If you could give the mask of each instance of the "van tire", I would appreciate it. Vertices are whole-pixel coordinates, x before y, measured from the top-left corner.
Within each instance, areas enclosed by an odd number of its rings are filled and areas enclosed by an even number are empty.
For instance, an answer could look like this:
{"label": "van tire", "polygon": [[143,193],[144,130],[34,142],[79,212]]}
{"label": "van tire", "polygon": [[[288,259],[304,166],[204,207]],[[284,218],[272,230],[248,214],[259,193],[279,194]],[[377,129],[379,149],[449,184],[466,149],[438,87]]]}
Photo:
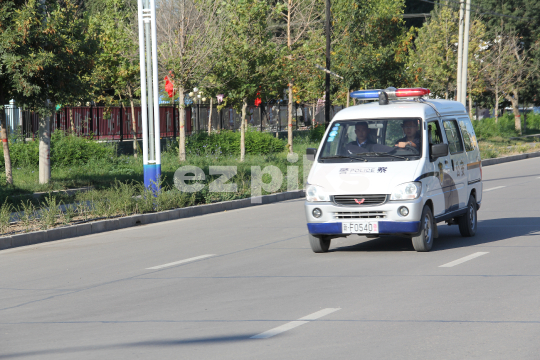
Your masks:
{"label": "van tire", "polygon": [[434,225],[433,216],[430,208],[426,205],[423,210],[421,219],[420,224],[421,230],[417,236],[412,237],[412,242],[414,249],[418,252],[426,252],[431,250],[433,244],[434,234]]}
{"label": "van tire", "polygon": [[470,237],[475,236],[477,227],[477,206],[475,197],[471,194],[467,207],[467,212],[462,216],[458,217],[458,222],[460,234],[464,237]]}
{"label": "van tire", "polygon": [[309,234],[309,239],[312,250],[316,253],[323,253],[328,252],[329,246],[330,248],[331,239],[329,236],[319,235],[315,235]]}

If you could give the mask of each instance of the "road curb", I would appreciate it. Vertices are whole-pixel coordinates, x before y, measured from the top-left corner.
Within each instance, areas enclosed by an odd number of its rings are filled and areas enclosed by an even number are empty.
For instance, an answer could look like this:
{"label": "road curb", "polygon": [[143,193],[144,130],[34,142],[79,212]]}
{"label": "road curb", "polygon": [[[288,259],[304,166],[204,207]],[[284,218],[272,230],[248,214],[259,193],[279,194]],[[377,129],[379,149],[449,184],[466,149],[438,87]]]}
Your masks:
{"label": "road curb", "polygon": [[487,166],[499,164],[509,162],[526,159],[531,158],[540,157],[540,152],[533,152],[529,153],[514,155],[498,158],[497,158],[482,160],[482,167]]}
{"label": "road curb", "polygon": [[0,237],[0,250],[71,238],[148,224],[198,216],[207,214],[268,204],[289,200],[301,198],[305,196],[304,189],[295,191],[285,192],[257,197],[229,201],[211,204],[207,204],[152,213],[134,215],[111,219],[95,221],[81,224],[61,227],[45,230]]}

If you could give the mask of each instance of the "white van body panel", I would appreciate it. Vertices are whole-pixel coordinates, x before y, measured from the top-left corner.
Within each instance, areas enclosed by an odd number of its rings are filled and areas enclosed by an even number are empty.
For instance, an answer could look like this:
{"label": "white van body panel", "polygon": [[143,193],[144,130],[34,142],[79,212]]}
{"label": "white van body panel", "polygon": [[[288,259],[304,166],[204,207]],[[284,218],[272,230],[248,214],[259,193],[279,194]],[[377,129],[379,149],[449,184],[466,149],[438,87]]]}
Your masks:
{"label": "white van body panel", "polygon": [[319,186],[332,195],[359,194],[386,194],[397,185],[411,181],[417,177],[417,169],[420,164],[420,160],[407,162],[356,162],[345,164],[341,163],[327,164],[315,162],[308,177],[308,183]]}
{"label": "white van body panel", "polygon": [[[307,179],[307,186],[314,185],[331,197],[338,195],[387,195],[387,201],[378,205],[360,205],[356,206],[340,205],[332,201],[306,202],[305,208],[309,231],[313,234],[340,234],[341,222],[370,217],[376,213],[382,228],[390,229],[388,233],[413,233],[419,225],[423,207],[429,203],[436,221],[442,221],[455,213],[459,215],[466,207],[471,193],[475,193],[476,201],[480,206],[482,195],[481,168],[479,149],[465,107],[459,102],[443,100],[408,100],[391,102],[387,105],[380,105],[376,102],[350,107],[342,110],[335,115],[326,131]],[[322,144],[337,121],[353,121],[390,119],[417,118],[422,120],[422,157],[407,160],[385,161],[374,161],[374,157],[367,161],[319,162],[318,158],[321,154]],[[428,131],[427,122],[436,121],[439,125],[442,140],[448,143],[444,127],[444,120],[456,120],[459,136],[469,128],[474,148],[458,152],[432,160],[429,155]],[[419,198],[407,201],[390,201],[390,195],[395,187],[408,182],[420,182],[422,186]],[[397,210],[402,206],[407,206],[410,211],[408,216],[401,216]],[[322,210],[322,216],[315,218],[311,212],[317,208]],[[461,138],[464,145],[466,139]]]}

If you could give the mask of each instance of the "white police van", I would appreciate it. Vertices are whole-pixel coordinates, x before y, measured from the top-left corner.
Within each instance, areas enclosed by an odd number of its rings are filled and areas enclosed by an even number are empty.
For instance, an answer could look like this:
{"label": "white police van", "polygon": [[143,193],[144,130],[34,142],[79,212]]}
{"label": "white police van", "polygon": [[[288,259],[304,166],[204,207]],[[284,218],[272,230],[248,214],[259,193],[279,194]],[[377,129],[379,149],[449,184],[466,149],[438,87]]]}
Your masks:
{"label": "white police van", "polygon": [[432,247],[433,239],[438,237],[437,223],[445,221],[451,225],[459,225],[460,234],[466,237],[475,236],[477,225],[477,214],[482,198],[482,174],[480,154],[474,130],[464,106],[456,101],[422,99],[423,95],[429,94],[429,90],[421,88],[405,89],[388,88],[384,90],[369,90],[352,92],[351,97],[363,99],[379,99],[379,101],[351,107],[342,110],[335,115],[328,128],[318,149],[307,149],[308,159],[314,160],[307,182],[305,208],[310,242],[313,252],[327,252],[332,238],[345,237],[354,234],[376,237],[383,235],[397,235],[409,237],[416,251],[429,251]]}

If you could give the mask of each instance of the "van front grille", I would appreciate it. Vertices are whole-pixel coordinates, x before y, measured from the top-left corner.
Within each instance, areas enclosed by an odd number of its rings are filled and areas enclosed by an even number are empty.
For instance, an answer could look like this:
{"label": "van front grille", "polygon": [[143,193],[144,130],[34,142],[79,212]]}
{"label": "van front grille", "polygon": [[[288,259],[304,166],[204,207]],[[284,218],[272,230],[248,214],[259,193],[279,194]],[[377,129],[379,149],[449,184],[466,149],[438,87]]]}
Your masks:
{"label": "van front grille", "polygon": [[353,206],[369,206],[380,205],[386,202],[387,198],[387,194],[379,194],[377,195],[336,195],[332,196],[332,200],[336,205]]}
{"label": "van front grille", "polygon": [[385,211],[359,211],[357,212],[334,212],[333,215],[335,219],[375,219],[386,218],[387,216],[387,212]]}

